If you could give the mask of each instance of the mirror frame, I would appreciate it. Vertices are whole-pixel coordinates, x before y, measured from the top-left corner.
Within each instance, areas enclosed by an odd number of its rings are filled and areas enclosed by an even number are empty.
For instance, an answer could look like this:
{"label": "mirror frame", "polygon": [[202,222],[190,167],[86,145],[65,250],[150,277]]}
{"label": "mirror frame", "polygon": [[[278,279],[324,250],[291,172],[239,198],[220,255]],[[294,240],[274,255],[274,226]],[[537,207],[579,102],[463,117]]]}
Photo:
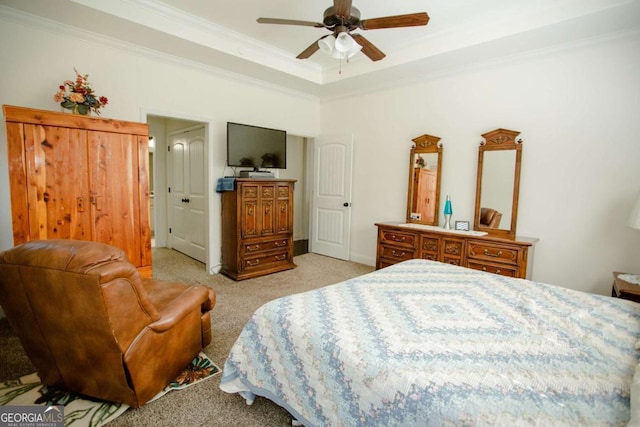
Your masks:
{"label": "mirror frame", "polygon": [[[474,224],[474,230],[487,232],[491,236],[499,237],[514,240],[516,235],[517,216],[519,195],[520,178],[522,155],[522,139],[515,140],[520,132],[500,128],[495,130],[481,135],[486,140],[480,143],[478,159]],[[499,150],[516,150],[514,180],[511,215],[511,223],[509,229],[496,229],[488,227],[480,226],[481,199],[484,155],[486,152]]]}
{"label": "mirror frame", "polygon": [[[409,170],[408,185],[406,222],[438,226],[439,224],[439,205],[441,181],[442,161],[442,156],[443,150],[440,142],[440,137],[424,134],[412,139],[414,143],[410,152]],[[429,154],[435,152],[438,156],[436,175],[437,179],[435,201],[435,213],[433,222],[411,219],[413,193],[414,189],[414,163],[416,154]]]}

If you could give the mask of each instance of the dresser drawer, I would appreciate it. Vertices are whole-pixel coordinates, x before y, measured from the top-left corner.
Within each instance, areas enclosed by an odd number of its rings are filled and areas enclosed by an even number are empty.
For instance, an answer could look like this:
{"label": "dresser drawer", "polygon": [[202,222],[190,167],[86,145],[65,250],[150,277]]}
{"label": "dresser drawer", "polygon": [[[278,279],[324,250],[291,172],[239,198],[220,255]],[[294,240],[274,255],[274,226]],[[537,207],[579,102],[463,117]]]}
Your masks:
{"label": "dresser drawer", "polygon": [[461,266],[462,261],[461,258],[452,257],[448,257],[446,256],[443,258],[443,262],[449,264],[459,266]]}
{"label": "dresser drawer", "polygon": [[443,238],[443,258],[448,257],[457,257],[462,258],[464,253],[464,241],[459,239]]}
{"label": "dresser drawer", "polygon": [[421,249],[421,258],[431,260],[437,261],[439,252],[439,245],[440,239],[436,237],[422,235],[421,238],[420,251]]}
{"label": "dresser drawer", "polygon": [[517,268],[506,265],[495,265],[478,263],[470,261],[467,264],[468,268],[474,269],[509,277],[517,277]]}
{"label": "dresser drawer", "polygon": [[274,240],[268,241],[264,241],[252,243],[245,243],[242,245],[241,252],[243,256],[251,256],[254,254],[259,254],[267,251],[285,249],[289,247],[289,241],[286,237],[281,239]]}
{"label": "dresser drawer", "polygon": [[392,260],[398,262],[415,258],[415,251],[411,248],[407,248],[399,247],[395,245],[379,245],[380,253],[380,258],[384,258],[388,260]]}
{"label": "dresser drawer", "polygon": [[419,236],[413,233],[391,230],[381,230],[380,237],[380,243],[385,244],[390,244],[397,247],[401,247],[411,249],[415,249],[417,240]]}
{"label": "dresser drawer", "polygon": [[467,254],[468,258],[496,263],[503,263],[517,266],[518,264],[519,249],[503,245],[498,245],[489,243],[470,241],[467,246]]}

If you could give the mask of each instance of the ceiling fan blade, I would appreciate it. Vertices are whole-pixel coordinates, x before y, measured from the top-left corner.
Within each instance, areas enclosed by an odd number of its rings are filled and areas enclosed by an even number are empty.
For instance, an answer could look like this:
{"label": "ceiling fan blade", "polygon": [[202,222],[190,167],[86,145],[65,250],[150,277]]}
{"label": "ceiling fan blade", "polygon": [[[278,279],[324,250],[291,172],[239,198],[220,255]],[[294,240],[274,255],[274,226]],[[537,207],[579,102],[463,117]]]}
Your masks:
{"label": "ceiling fan blade", "polygon": [[393,16],[392,16],[362,20],[360,22],[359,27],[364,30],[405,27],[418,26],[423,26],[428,24],[430,18],[426,12]]}
{"label": "ceiling fan blade", "polygon": [[300,59],[307,59],[317,51],[319,50],[319,46],[318,41],[319,41],[330,35],[329,33],[328,35],[326,35],[321,37],[310,45],[295,58]]}
{"label": "ceiling fan blade", "polygon": [[351,14],[352,0],[334,0],[334,13],[339,17],[343,17],[347,19],[349,18]]}
{"label": "ceiling fan blade", "polygon": [[373,61],[377,61],[383,59],[386,55],[368,40],[363,36],[359,34],[351,34],[351,36],[358,44],[362,46],[362,52]]}
{"label": "ceiling fan blade", "polygon": [[323,28],[326,26],[322,23],[307,21],[295,20],[272,18],[258,18],[256,22],[263,24],[273,24],[290,25],[305,26],[309,26],[319,28]]}

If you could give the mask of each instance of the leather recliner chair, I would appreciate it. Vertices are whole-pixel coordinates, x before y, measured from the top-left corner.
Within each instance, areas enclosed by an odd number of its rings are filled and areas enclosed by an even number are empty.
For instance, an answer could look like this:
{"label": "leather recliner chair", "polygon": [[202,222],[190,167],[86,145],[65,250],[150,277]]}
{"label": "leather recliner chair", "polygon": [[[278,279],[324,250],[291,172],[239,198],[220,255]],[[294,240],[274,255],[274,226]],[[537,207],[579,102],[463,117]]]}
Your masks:
{"label": "leather recliner chair", "polygon": [[500,222],[501,222],[502,214],[494,209],[490,208],[481,208],[480,223],[481,226],[492,228],[499,228]]}
{"label": "leather recliner chair", "polygon": [[210,311],[215,303],[215,292],[209,288],[140,278],[137,269],[127,261],[126,254],[121,250],[102,243],[72,240],[43,240],[27,242],[0,254],[0,304],[37,371],[43,384],[108,401],[123,402],[133,407],[144,405],[174,379],[211,340]]}

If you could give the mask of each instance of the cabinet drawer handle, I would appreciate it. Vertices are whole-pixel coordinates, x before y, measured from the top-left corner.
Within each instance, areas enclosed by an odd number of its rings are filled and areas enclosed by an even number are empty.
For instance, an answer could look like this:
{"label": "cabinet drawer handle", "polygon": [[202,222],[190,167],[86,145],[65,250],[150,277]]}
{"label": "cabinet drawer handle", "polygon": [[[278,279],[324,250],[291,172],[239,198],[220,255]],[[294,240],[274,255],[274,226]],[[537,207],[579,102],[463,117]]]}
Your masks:
{"label": "cabinet drawer handle", "polygon": [[500,250],[496,253],[491,253],[486,249],[484,249],[484,255],[494,257],[500,257],[502,255],[502,251]]}
{"label": "cabinet drawer handle", "polygon": [[402,257],[407,253],[405,252],[404,251],[400,253],[396,252],[396,250],[393,250],[392,253],[393,256],[398,257]]}
{"label": "cabinet drawer handle", "polygon": [[260,245],[257,244],[253,246],[247,246],[247,251],[255,251],[260,249]]}
{"label": "cabinet drawer handle", "polygon": [[258,260],[253,261],[255,262],[251,262],[249,259],[247,262],[248,267],[249,266],[253,266],[251,267],[259,265],[260,261]]}
{"label": "cabinet drawer handle", "polygon": [[277,261],[281,261],[286,259],[287,255],[282,255],[280,256],[275,256],[275,258]]}
{"label": "cabinet drawer handle", "polygon": [[282,247],[286,246],[287,242],[286,241],[283,241],[279,242],[275,242],[275,246],[278,247]]}
{"label": "cabinet drawer handle", "polygon": [[397,242],[403,242],[405,241],[405,237],[403,236],[402,235],[399,239],[396,235],[391,235],[390,238],[390,240]]}

